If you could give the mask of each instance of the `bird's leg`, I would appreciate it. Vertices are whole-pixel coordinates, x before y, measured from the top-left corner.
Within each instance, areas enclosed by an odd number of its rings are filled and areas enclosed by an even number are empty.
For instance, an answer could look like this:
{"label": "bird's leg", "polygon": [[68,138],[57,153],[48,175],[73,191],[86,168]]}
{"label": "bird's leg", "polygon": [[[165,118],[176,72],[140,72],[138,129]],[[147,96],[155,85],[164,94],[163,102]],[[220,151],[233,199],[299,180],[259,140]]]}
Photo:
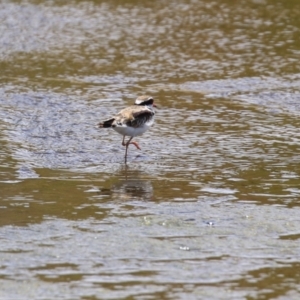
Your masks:
{"label": "bird's leg", "polygon": [[126,146],[126,144],[124,140],[125,140],[125,136],[124,134],[122,142],[122,146]]}
{"label": "bird's leg", "polygon": [[130,137],[130,138],[125,145],[126,146],[125,155],[125,162],[126,162],[128,147],[129,145],[131,140],[132,140],[133,137]]}
{"label": "bird's leg", "polygon": [[141,148],[139,146],[137,142],[133,141],[134,142],[130,142],[129,144],[133,144],[137,149],[141,150]]}
{"label": "bird's leg", "polygon": [[[125,145],[126,146],[125,155],[125,163],[126,161],[128,149],[128,146],[131,144],[135,145],[137,149],[141,150],[141,149],[137,143],[138,142],[132,142],[130,141],[134,138],[132,137],[131,136]],[[122,144],[123,146],[123,143]]]}
{"label": "bird's leg", "polygon": [[131,137],[125,144],[125,136],[123,136],[122,144],[123,146],[127,146],[127,148],[129,144],[133,144],[137,149],[141,150],[141,149],[138,144],[137,142],[133,141],[131,143],[131,141],[133,137]]}

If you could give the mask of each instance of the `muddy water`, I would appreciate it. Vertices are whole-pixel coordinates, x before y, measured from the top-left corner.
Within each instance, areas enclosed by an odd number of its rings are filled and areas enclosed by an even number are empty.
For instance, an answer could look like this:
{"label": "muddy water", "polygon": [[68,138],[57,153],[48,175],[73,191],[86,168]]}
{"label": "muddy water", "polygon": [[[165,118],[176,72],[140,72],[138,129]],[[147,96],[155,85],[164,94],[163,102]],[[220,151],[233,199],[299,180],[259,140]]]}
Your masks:
{"label": "muddy water", "polygon": [[[300,75],[299,56],[300,6],[297,1],[223,1],[94,1],[44,2],[8,1],[0,4],[0,230],[0,299],[299,299],[300,235],[300,148]],[[124,163],[124,150],[118,133],[95,128],[95,124],[133,102],[136,96],[145,93],[153,95],[158,105],[155,127],[138,139],[142,151],[130,148],[127,166]]]}

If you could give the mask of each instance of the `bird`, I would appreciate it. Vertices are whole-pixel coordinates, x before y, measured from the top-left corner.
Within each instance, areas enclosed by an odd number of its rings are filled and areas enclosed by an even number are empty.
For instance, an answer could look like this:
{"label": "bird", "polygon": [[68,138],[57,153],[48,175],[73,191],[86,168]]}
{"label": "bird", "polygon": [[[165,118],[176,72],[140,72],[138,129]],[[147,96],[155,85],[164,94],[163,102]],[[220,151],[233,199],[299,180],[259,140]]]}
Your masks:
{"label": "bird", "polygon": [[[146,132],[154,123],[154,119],[155,113],[154,107],[158,107],[154,103],[154,97],[146,95],[143,95],[136,98],[134,105],[125,108],[120,111],[112,117],[98,124],[99,128],[111,128],[123,136],[122,145],[126,147],[125,150],[125,162],[126,164],[128,148],[130,144],[134,145],[137,149],[141,150],[141,149],[137,142],[131,140],[135,137],[139,136]],[[124,141],[127,135],[129,138],[127,142]]]}

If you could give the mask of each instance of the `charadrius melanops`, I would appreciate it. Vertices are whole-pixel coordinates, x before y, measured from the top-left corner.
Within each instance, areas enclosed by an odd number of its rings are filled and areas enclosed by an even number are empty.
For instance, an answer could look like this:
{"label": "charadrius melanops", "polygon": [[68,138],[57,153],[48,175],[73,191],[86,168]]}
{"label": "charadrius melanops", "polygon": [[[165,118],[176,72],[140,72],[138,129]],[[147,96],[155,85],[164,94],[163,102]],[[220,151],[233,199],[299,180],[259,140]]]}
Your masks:
{"label": "charadrius melanops", "polygon": [[[133,144],[137,149],[141,149],[137,143],[137,142],[132,141],[133,137],[141,135],[149,129],[153,125],[155,112],[154,109],[155,106],[153,97],[144,95],[138,97],[135,101],[135,105],[133,105],[123,109],[118,113],[114,116],[98,124],[100,128],[113,128],[117,132],[123,136],[122,145],[126,146],[125,155],[125,163],[127,158],[128,145]],[[127,142],[125,142],[125,137],[128,136],[129,138]]]}

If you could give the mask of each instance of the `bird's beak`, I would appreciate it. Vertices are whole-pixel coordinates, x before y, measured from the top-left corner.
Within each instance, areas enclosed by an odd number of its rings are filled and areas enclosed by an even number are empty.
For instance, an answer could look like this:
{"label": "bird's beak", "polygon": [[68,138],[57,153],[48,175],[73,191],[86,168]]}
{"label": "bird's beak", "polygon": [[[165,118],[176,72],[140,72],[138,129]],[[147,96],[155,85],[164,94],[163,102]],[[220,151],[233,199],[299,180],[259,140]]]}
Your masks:
{"label": "bird's beak", "polygon": [[158,107],[154,102],[152,106],[156,108],[158,108]]}

